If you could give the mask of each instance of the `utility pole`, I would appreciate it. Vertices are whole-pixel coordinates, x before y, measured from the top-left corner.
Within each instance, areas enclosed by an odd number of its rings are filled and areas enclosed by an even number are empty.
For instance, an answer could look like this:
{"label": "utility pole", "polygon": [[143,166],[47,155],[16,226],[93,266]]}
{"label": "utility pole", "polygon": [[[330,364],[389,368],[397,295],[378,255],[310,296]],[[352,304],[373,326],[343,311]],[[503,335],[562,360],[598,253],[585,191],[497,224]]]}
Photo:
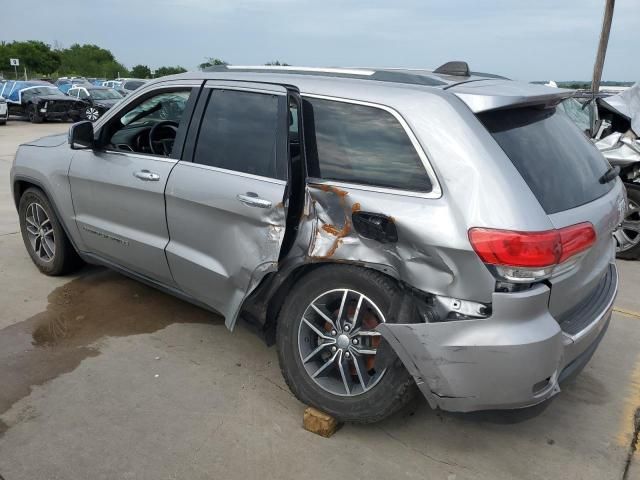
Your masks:
{"label": "utility pole", "polygon": [[602,73],[612,22],[615,0],[606,0],[605,8],[601,32],[599,42],[597,54],[594,66],[592,82],[592,96],[595,97],[599,90],[602,77]]}

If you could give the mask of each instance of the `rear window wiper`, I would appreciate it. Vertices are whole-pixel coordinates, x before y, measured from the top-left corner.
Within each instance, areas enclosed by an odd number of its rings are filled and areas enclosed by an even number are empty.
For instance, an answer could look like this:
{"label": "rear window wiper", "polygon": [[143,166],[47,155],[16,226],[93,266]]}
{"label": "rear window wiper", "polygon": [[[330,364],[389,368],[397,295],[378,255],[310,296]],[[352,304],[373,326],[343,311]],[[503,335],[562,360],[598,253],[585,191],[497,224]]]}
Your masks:
{"label": "rear window wiper", "polygon": [[608,183],[613,180],[619,175],[620,171],[620,167],[618,166],[611,166],[599,179],[600,184],[604,184]]}

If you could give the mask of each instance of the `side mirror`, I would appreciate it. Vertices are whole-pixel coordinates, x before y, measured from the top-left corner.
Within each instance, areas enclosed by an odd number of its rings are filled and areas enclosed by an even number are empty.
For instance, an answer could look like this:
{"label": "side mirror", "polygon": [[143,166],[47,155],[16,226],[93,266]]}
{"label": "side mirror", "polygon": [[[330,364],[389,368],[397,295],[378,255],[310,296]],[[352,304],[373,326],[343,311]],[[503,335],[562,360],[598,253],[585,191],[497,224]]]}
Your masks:
{"label": "side mirror", "polygon": [[70,127],[68,135],[68,142],[70,145],[71,149],[90,149],[94,147],[94,138],[93,123],[90,121],[82,121],[75,123]]}

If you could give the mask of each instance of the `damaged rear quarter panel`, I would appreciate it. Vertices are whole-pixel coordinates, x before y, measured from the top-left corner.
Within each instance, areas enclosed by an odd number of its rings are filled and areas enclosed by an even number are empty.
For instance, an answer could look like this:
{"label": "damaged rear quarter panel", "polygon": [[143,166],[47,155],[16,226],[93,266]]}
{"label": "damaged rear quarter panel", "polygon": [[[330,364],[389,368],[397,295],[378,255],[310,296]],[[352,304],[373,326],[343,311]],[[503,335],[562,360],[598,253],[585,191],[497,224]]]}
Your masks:
{"label": "damaged rear quarter panel", "polygon": [[[368,266],[386,273],[418,289],[430,293],[458,297],[490,300],[491,290],[486,287],[493,282],[485,277],[489,274],[470,247],[466,238],[466,231],[457,231],[455,222],[450,221],[451,213],[448,204],[441,199],[429,199],[386,192],[373,191],[351,186],[321,182],[307,184],[308,215],[302,217],[300,242],[308,245],[306,253],[310,262],[351,262]],[[384,243],[363,237],[354,229],[352,215],[356,212],[366,212],[386,215],[397,229],[398,242]],[[446,246],[439,240],[446,239]]]}

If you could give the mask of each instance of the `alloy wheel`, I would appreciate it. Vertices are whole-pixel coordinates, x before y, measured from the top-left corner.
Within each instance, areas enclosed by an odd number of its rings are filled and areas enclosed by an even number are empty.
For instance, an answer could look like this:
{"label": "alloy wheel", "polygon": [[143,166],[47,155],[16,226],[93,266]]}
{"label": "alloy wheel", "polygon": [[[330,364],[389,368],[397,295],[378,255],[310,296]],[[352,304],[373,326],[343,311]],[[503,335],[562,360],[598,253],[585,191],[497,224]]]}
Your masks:
{"label": "alloy wheel", "polygon": [[99,117],[99,111],[94,107],[87,107],[85,111],[85,115],[87,119],[93,122],[97,120]]}
{"label": "alloy wheel", "polygon": [[640,205],[636,202],[629,199],[625,216],[621,226],[613,233],[617,243],[617,252],[623,252],[635,247],[640,243]]}
{"label": "alloy wheel", "polygon": [[54,259],[56,246],[54,232],[52,223],[44,208],[39,204],[34,202],[27,207],[25,218],[27,235],[31,246],[33,250],[40,259],[45,262],[49,262]]}
{"label": "alloy wheel", "polygon": [[377,350],[382,336],[374,329],[381,323],[385,322],[384,316],[376,304],[362,293],[349,289],[335,289],[324,293],[314,299],[305,310],[298,329],[298,346],[300,358],[308,375],[322,389],[335,395],[352,397],[366,392],[375,386],[385,374],[385,369],[376,369],[375,363]]}

